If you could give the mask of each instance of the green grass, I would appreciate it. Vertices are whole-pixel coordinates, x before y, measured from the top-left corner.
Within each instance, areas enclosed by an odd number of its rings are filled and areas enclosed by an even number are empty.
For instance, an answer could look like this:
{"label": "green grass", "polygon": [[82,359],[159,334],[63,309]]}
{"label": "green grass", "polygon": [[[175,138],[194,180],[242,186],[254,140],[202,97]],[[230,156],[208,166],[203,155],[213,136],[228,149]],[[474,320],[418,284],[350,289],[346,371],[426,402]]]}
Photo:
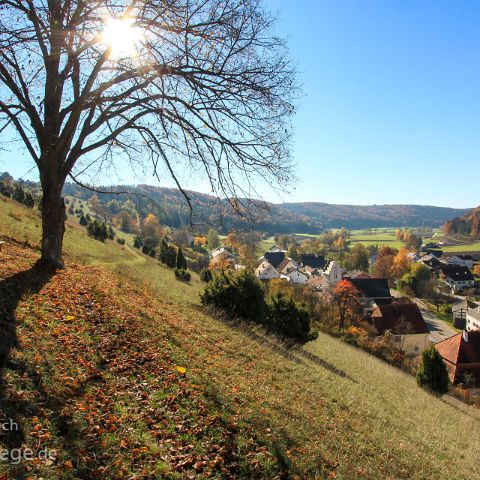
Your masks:
{"label": "green grass", "polygon": [[270,250],[270,248],[274,246],[275,244],[274,236],[272,236],[262,240],[259,244],[257,248],[257,252],[255,252],[259,255],[263,255],[266,252]]}
{"label": "green grass", "polygon": [[[259,331],[226,323],[199,308],[198,293],[203,287],[194,274],[190,286],[174,280],[173,272],[128,246],[122,247],[113,242],[102,243],[88,237],[84,229],[73,223],[67,226],[65,248],[69,261],[98,264],[115,273],[119,282],[132,282],[139,288],[146,290],[153,304],[149,335],[158,336],[160,349],[162,336],[175,346],[189,377],[208,390],[210,396],[226,411],[234,411],[240,417],[240,424],[265,441],[273,458],[284,466],[291,478],[390,479],[471,479],[480,477],[480,463],[479,410],[458,403],[447,397],[437,398],[418,388],[414,378],[362,351],[324,334],[300,350],[288,350]],[[38,242],[40,232],[38,218],[35,213],[12,202],[0,202],[0,216],[3,234]],[[9,211],[21,216],[21,221],[8,217]],[[241,436],[238,441],[249,443],[248,437]],[[158,402],[162,405],[162,397],[159,391]],[[127,295],[122,301],[130,302]]]}
{"label": "green grass", "polygon": [[444,252],[476,252],[480,252],[480,242],[476,242],[474,243],[459,245],[441,247]]}
{"label": "green grass", "polygon": [[353,231],[350,240],[352,243],[352,245],[356,243],[361,243],[365,246],[375,245],[382,246],[388,246],[396,249],[400,249],[404,244],[396,239],[395,235],[386,232],[376,233],[368,233],[364,231]]}

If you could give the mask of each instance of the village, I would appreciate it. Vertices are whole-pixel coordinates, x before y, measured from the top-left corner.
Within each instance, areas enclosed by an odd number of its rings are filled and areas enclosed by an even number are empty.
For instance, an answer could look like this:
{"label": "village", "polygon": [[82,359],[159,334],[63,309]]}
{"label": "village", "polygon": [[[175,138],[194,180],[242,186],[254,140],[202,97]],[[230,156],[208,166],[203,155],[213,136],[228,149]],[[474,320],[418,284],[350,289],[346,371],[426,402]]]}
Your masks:
{"label": "village", "polygon": [[[472,272],[480,259],[480,254],[448,254],[439,249],[439,244],[426,243],[416,251],[404,252],[407,265],[417,271],[428,272],[429,282],[435,286],[427,293],[417,296],[414,290],[400,280],[378,277],[371,273],[379,257],[378,253],[370,256],[368,270],[349,270],[342,267],[339,262],[318,254],[302,253],[295,259],[289,256],[289,251],[274,245],[257,259],[258,264],[254,271],[257,278],[266,284],[272,283],[283,284],[285,288],[301,289],[309,291],[322,299],[334,298],[337,291],[348,286],[358,297],[357,317],[360,325],[367,326],[371,337],[380,342],[388,337],[405,357],[415,360],[429,345],[434,345],[446,364],[451,383],[467,389],[470,393],[478,394],[476,387],[480,386],[480,303],[474,301],[479,286]],[[211,252],[211,267],[218,265],[227,266],[237,271],[243,269],[233,249],[226,246],[220,246]],[[452,321],[445,321],[447,315]],[[348,304],[348,297],[343,298]]]}

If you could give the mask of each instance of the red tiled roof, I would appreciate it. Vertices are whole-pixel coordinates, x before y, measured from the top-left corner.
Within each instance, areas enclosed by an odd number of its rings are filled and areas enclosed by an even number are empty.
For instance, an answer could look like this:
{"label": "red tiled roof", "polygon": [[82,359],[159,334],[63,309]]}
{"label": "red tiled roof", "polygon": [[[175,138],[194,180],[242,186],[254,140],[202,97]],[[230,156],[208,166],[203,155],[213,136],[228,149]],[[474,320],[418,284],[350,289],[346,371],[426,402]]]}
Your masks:
{"label": "red tiled roof", "polygon": [[449,375],[452,382],[462,380],[462,372],[467,371],[473,374],[477,379],[480,379],[480,331],[470,331],[468,334],[468,341],[465,341],[463,333],[460,333],[440,342],[435,345],[435,347],[449,367]]}
{"label": "red tiled roof", "polygon": [[372,320],[375,327],[380,334],[384,333],[387,330],[392,330],[393,333],[423,334],[429,332],[418,306],[414,303],[395,303],[391,304],[380,305],[372,312]]}

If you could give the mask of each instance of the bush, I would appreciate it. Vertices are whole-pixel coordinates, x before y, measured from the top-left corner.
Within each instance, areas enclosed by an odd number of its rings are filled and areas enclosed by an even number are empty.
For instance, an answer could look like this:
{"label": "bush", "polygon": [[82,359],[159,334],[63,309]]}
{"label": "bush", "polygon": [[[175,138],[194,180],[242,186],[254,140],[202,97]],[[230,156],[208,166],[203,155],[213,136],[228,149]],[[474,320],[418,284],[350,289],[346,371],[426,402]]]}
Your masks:
{"label": "bush", "polygon": [[268,303],[267,308],[266,324],[267,328],[283,336],[291,338],[300,342],[306,342],[313,339],[316,335],[311,333],[311,318],[309,312],[304,306],[299,304],[292,299],[281,292],[278,292],[273,295]]}
{"label": "bush", "polygon": [[201,301],[203,305],[211,305],[224,311],[229,317],[246,319],[258,323],[263,323],[265,310],[264,288],[262,283],[254,274],[248,270],[243,270],[239,273],[235,273],[225,270],[214,276],[201,294]]}
{"label": "bush", "polygon": [[136,236],[134,240],[133,246],[138,249],[142,248],[142,242],[139,236]]}
{"label": "bush", "polygon": [[33,196],[30,192],[26,192],[24,196],[23,202],[24,204],[25,205],[30,208],[33,208],[35,204],[35,201]]}
{"label": "bush", "polygon": [[211,281],[213,279],[213,275],[211,271],[207,268],[203,268],[200,273],[200,279],[203,281],[207,283]]}
{"label": "bush", "polygon": [[155,255],[155,249],[151,244],[147,243],[145,243],[142,247],[142,253],[146,254],[152,257],[156,256]]}
{"label": "bush", "polygon": [[174,271],[176,279],[179,280],[187,282],[190,281],[191,277],[191,274],[185,269],[179,269],[177,268]]}
{"label": "bush", "polygon": [[104,222],[100,222],[96,220],[92,222],[88,223],[87,230],[88,234],[92,237],[103,242],[108,238],[108,232],[106,224]]}
{"label": "bush", "polygon": [[124,238],[120,237],[117,237],[116,242],[117,240],[117,243],[121,245],[125,245],[126,242]]}
{"label": "bush", "polygon": [[84,215],[83,214],[80,218],[79,223],[82,226],[86,226],[88,225],[88,221]]}
{"label": "bush", "polygon": [[416,375],[418,385],[431,391],[438,394],[444,394],[448,392],[449,381],[447,368],[441,356],[434,346],[430,346],[423,351],[422,354],[421,362],[417,370]]}

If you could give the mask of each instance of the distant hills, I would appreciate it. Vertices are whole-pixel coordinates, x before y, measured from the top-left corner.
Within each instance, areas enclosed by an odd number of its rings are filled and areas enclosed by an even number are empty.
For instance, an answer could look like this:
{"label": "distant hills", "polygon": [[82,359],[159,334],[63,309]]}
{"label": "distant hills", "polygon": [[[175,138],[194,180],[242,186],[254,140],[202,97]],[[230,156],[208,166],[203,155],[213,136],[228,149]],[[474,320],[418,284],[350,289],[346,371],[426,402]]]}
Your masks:
{"label": "distant hills", "polygon": [[467,212],[467,213],[448,220],[443,227],[445,233],[457,238],[480,239],[480,207],[478,207]]}
{"label": "distant hills", "polygon": [[292,212],[309,218],[326,228],[337,228],[343,226],[350,229],[377,228],[381,227],[404,226],[416,227],[420,226],[441,227],[450,216],[464,215],[470,209],[459,209],[433,206],[393,204],[387,205],[346,205],[311,202],[307,203],[291,203],[283,204],[282,207]]}
{"label": "distant hills", "polygon": [[[314,202],[306,203],[287,203],[281,204],[265,203],[264,209],[254,208],[251,216],[244,218],[237,216],[226,200],[221,200],[206,194],[188,191],[195,214],[193,221],[201,226],[214,225],[223,233],[233,229],[252,229],[272,234],[283,233],[317,233],[322,229],[345,227],[349,229],[357,229],[402,226],[418,226],[441,227],[449,219],[467,214],[470,210],[418,205],[373,205],[369,206],[349,205],[340,205]],[[145,216],[151,211],[157,214],[163,224],[176,228],[190,223],[190,212],[182,194],[178,189],[164,188],[145,185],[117,186],[112,190],[127,190],[133,193],[147,196],[154,201],[156,206],[140,195],[114,195],[97,194],[102,203],[106,203],[114,198],[120,202],[129,199],[134,202],[141,216]],[[93,193],[74,184],[66,184],[64,193],[88,199]]]}

